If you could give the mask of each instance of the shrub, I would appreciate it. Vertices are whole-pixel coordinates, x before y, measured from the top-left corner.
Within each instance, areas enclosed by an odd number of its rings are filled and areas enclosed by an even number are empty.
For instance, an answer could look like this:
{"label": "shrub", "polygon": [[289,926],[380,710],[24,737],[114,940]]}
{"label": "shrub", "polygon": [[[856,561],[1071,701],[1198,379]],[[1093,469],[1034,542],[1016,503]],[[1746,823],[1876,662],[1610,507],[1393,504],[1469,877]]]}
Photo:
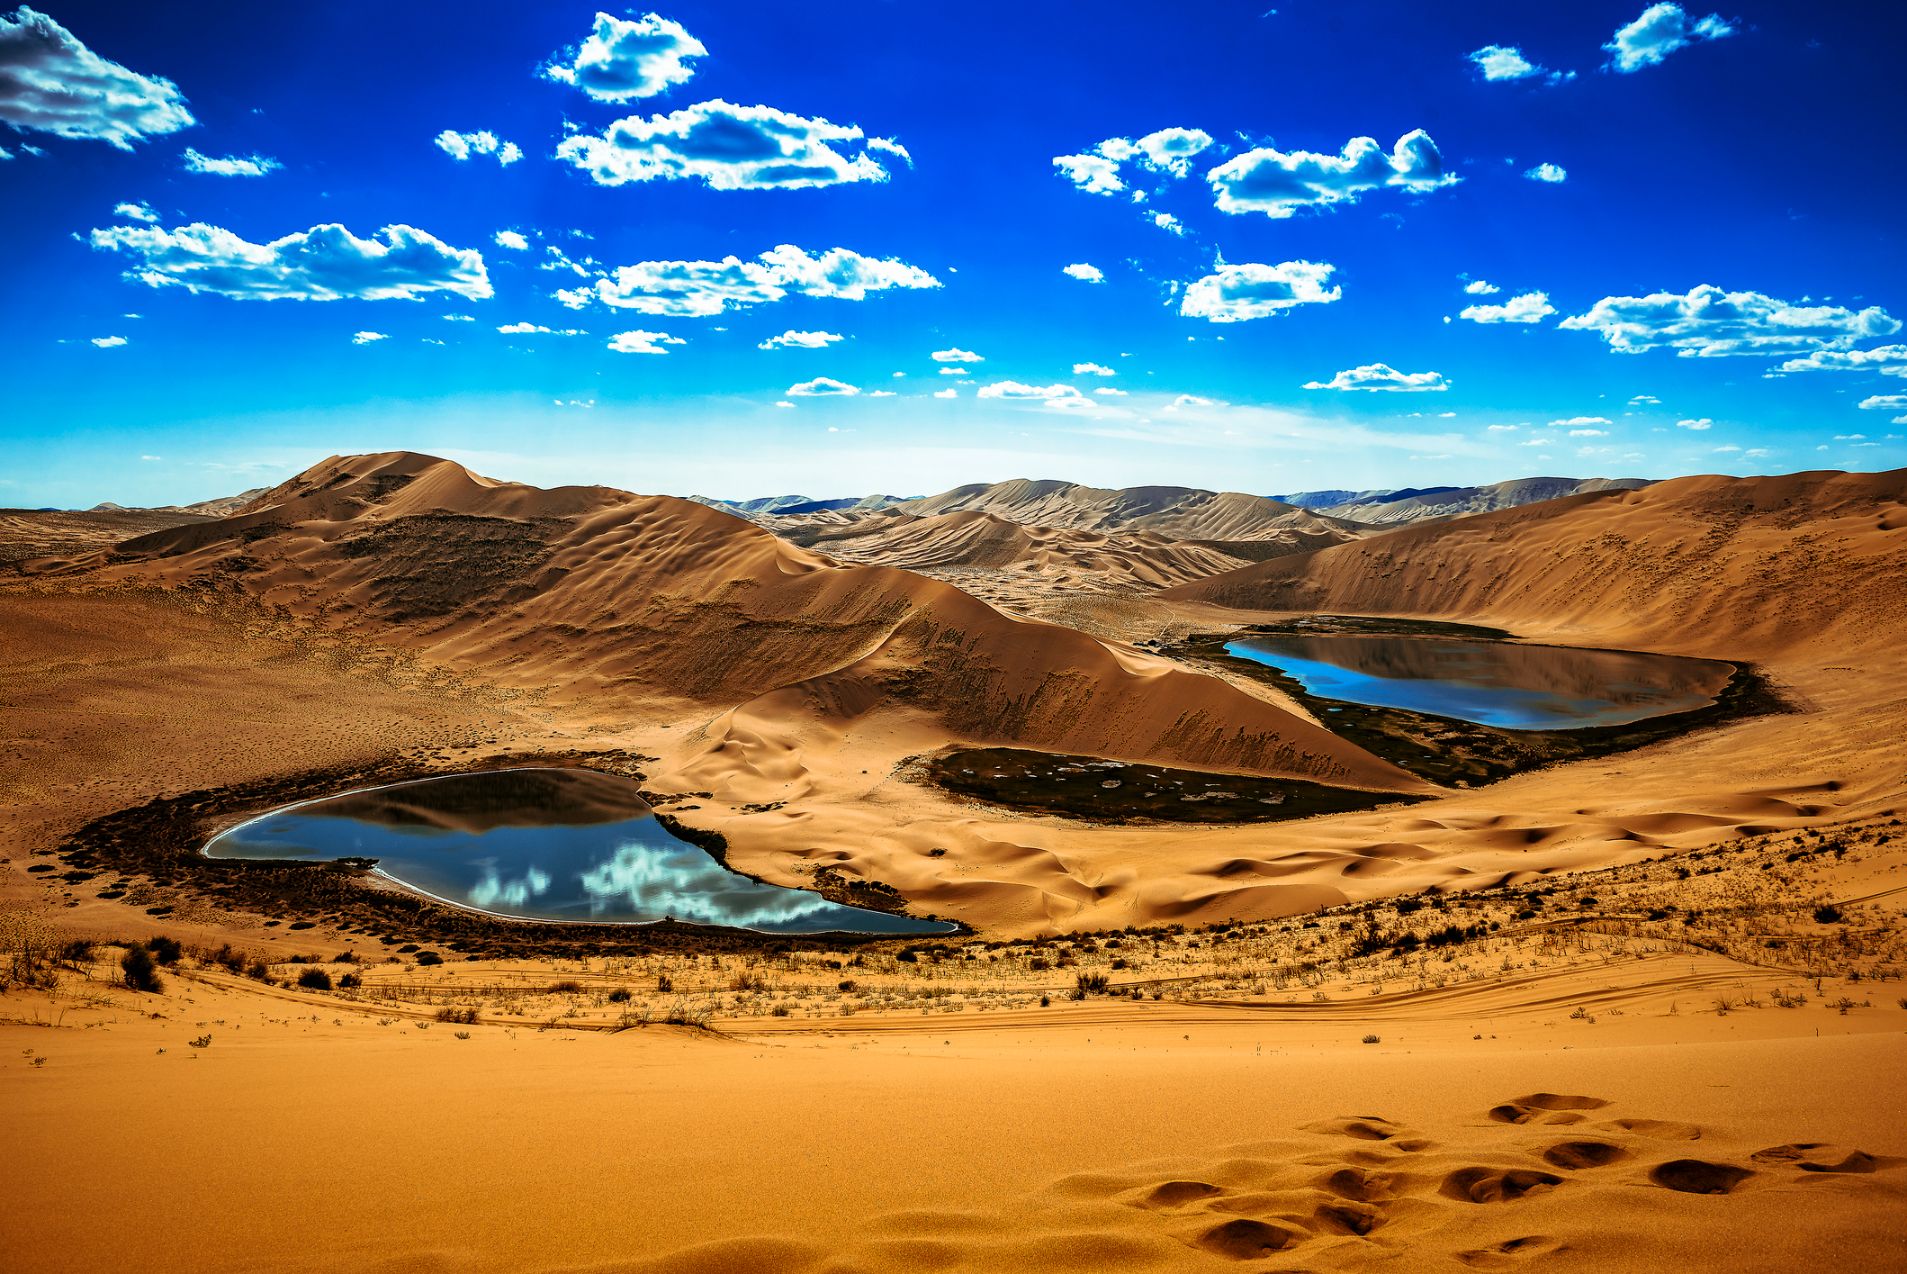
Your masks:
{"label": "shrub", "polygon": [[657,975],[656,988],[659,993],[670,993],[674,990],[672,978],[666,973]]}
{"label": "shrub", "polygon": [[475,1024],[478,1016],[477,1008],[468,1006],[447,1006],[440,1009],[436,1015],[436,1020],[440,1022],[459,1024]]}
{"label": "shrub", "polygon": [[840,992],[853,993],[857,988],[857,983],[852,979],[844,979],[838,983],[837,988]]}
{"label": "shrub", "polygon": [[1363,1035],[1362,1040],[1363,1044],[1377,1044],[1381,1042],[1381,1037],[1374,1033]]}
{"label": "shrub", "polygon": [[354,972],[349,972],[342,975],[338,980],[338,986],[342,989],[355,989],[361,985],[361,976]]}
{"label": "shrub", "polygon": [[1839,909],[1831,904],[1826,904],[1816,909],[1813,914],[1814,921],[1821,924],[1831,924],[1843,922],[1843,914]]}
{"label": "shrub", "polygon": [[632,996],[630,991],[626,988],[619,987],[609,992],[607,998],[610,1003],[625,1003],[631,1000]]}
{"label": "shrub", "polygon": [[333,990],[333,980],[327,971],[317,968],[307,968],[300,973],[296,984],[302,988],[327,991]]}
{"label": "shrub", "polygon": [[547,989],[548,994],[580,994],[584,988],[580,982],[575,980],[562,980],[550,984]]}
{"label": "shrub", "polygon": [[155,961],[161,966],[169,966],[177,963],[182,955],[182,946],[177,940],[163,936],[156,936],[146,941],[144,945]]}
{"label": "shrub", "polygon": [[427,966],[442,965],[443,957],[438,953],[428,950],[416,952],[415,961],[419,966]]}
{"label": "shrub", "polygon": [[1076,975],[1076,986],[1077,998],[1084,998],[1086,994],[1106,992],[1108,987],[1108,977],[1105,973],[1091,972],[1083,972]]}
{"label": "shrub", "polygon": [[134,992],[153,993],[159,992],[163,985],[152,956],[145,947],[136,945],[128,949],[121,961],[123,983]]}

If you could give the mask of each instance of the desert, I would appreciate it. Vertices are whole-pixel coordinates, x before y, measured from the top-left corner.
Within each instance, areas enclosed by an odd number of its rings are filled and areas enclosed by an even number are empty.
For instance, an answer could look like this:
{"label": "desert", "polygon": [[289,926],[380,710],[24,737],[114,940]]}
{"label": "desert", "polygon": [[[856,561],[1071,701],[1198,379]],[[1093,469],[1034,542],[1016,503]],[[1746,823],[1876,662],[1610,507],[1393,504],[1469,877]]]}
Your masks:
{"label": "desert", "polygon": [[892,6],[465,7],[141,8],[76,1],[0,16],[0,662],[0,1270],[617,1274],[1200,1271],[1818,1271],[1907,1269],[1907,404],[1897,175],[1845,121],[1897,116],[1899,15],[1757,0],[1737,10],[1619,0],[1572,6]]}

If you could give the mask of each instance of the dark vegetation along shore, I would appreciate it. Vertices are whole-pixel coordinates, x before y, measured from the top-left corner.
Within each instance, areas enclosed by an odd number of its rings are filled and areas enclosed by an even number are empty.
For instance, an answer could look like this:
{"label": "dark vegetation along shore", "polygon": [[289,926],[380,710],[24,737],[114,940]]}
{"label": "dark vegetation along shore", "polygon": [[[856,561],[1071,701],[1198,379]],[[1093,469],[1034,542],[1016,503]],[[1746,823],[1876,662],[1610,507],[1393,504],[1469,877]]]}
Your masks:
{"label": "dark vegetation along shore", "polygon": [[[892,935],[783,935],[670,921],[641,924],[555,923],[499,917],[454,906],[402,888],[373,873],[373,861],[349,858],[325,862],[209,858],[200,851],[213,834],[237,821],[284,805],[355,789],[464,772],[525,766],[588,768],[641,781],[640,759],[621,753],[499,755],[449,771],[427,770],[405,760],[311,770],[252,783],[161,797],[93,819],[54,850],[36,851],[35,874],[55,872],[70,886],[107,878],[101,898],[129,897],[154,917],[182,914],[203,905],[265,917],[265,926],[307,929],[322,924],[341,932],[397,943],[433,942],[468,959],[596,954],[711,953],[835,948],[898,940]],[[905,910],[905,899],[888,886],[826,871],[815,874],[814,892],[834,902],[890,913]],[[697,846],[727,866],[725,838],[657,810],[655,817],[675,836]]]}
{"label": "dark vegetation along shore", "polygon": [[1245,636],[1342,634],[1444,637],[1471,640],[1508,640],[1513,635],[1503,630],[1462,624],[1376,617],[1315,616],[1297,620],[1248,626],[1222,633],[1196,634],[1160,650],[1193,666],[1203,662],[1277,687],[1314,714],[1327,728],[1406,770],[1433,782],[1458,787],[1480,786],[1529,770],[1630,750],[1731,721],[1793,710],[1750,663],[1727,660],[1734,672],[1711,704],[1622,725],[1559,730],[1509,730],[1433,714],[1326,699],[1310,693],[1297,679],[1273,667],[1227,653],[1226,645]]}

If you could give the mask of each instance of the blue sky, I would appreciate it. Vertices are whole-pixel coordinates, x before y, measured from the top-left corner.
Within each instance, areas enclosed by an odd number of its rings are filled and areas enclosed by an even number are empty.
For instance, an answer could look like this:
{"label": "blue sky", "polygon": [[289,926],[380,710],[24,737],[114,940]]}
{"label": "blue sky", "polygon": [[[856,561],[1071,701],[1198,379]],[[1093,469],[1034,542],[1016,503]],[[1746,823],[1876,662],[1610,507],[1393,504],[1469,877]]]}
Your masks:
{"label": "blue sky", "polygon": [[716,495],[917,493],[1018,476],[1281,491],[1490,481],[1538,473],[1661,476],[1907,464],[1907,173],[1881,148],[1907,102],[1897,70],[1907,19],[1885,7],[1788,4],[1204,2],[1186,5],[683,4],[600,13],[594,5],[113,4],[48,1],[0,17],[0,402],[0,503],[75,506],[199,499],[279,479],[329,453],[413,447],[504,477]]}

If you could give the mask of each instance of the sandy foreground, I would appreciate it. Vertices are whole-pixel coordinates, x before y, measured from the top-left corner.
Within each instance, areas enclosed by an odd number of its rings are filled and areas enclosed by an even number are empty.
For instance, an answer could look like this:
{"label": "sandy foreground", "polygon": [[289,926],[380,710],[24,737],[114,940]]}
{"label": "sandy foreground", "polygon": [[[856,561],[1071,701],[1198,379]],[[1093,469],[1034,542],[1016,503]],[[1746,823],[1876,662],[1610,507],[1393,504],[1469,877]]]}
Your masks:
{"label": "sandy foreground", "polygon": [[[625,540],[659,615],[706,620],[665,583],[747,570],[801,598],[839,601],[841,669],[801,671],[799,650],[762,647],[798,689],[753,686],[745,659],[701,697],[673,693],[566,634],[592,611],[382,619],[396,577],[349,576],[354,606],[328,609],[316,580],[370,560],[332,549],[339,536],[398,536],[357,506],[295,523],[257,598],[216,586],[225,541],[0,587],[0,910],[101,945],[39,989],[0,993],[0,1269],[826,1270],[1252,1268],[1907,1269],[1907,989],[1900,980],[1907,885],[1907,657],[1900,652],[1899,498],[1762,492],[1767,518],[1727,505],[1733,557],[1693,520],[1706,487],[1598,501],[1475,525],[1533,524],[1531,557],[1585,554],[1626,526],[1625,571],[1586,604],[1583,565],[1562,601],[1538,595],[1543,573],[1468,534],[1401,533],[1424,587],[1393,611],[1498,624],[1550,641],[1754,660],[1792,709],[1470,790],[1431,788],[1343,744],[1270,688],[1175,667],[1135,643],[1276,614],[1289,586],[1323,609],[1358,613],[1382,538],[1243,573],[1239,597],[1055,594],[1043,578],[988,577],[993,608],[884,566],[848,570],[722,525],[718,559],[684,565],[672,507],[547,492],[490,484],[456,496],[495,520],[578,518],[576,561]],[[420,969],[400,934],[234,906],[175,887],[61,873],[59,848],[90,819],[151,800],[336,766],[397,764],[428,772],[530,753],[631,755],[681,819],[726,835],[732,862],[775,883],[807,884],[821,867],[893,885],[916,908],[968,922],[977,942],[904,964],[892,942],[862,955],[491,957]],[[1115,695],[1092,710],[1114,756],[1186,761],[1215,746],[1174,731],[1181,685],[1209,712],[1244,712],[1299,750],[1234,770],[1337,766],[1371,786],[1433,799],[1361,813],[1241,827],[1103,826],[976,805],[919,783],[908,759],[946,743],[1003,741],[950,697],[880,697],[886,679],[939,675],[933,643],[958,626],[993,684],[1035,684],[1088,647]],[[119,945],[164,933],[188,946],[157,996],[115,985]],[[1456,948],[1351,955],[1355,938],[1469,925]],[[708,666],[725,630],[705,624],[692,644],[643,648],[691,673]],[[364,979],[350,993],[299,990],[292,957]],[[1064,705],[1025,717],[1034,742],[1079,747]],[[1701,565],[1668,604],[1656,580],[1699,548]],[[905,605],[917,616],[881,638],[854,626]],[[1098,970],[1112,986],[1073,1000],[1074,975]],[[252,977],[211,957],[224,944],[260,966]],[[426,467],[407,490],[468,482]],[[1525,584],[1480,594],[1461,581],[1499,576]],[[580,564],[565,586],[596,605]],[[1430,897],[1435,919],[1387,900]],[[702,1027],[662,1024],[684,1002]],[[1715,598],[1772,598],[1723,612]]]}

